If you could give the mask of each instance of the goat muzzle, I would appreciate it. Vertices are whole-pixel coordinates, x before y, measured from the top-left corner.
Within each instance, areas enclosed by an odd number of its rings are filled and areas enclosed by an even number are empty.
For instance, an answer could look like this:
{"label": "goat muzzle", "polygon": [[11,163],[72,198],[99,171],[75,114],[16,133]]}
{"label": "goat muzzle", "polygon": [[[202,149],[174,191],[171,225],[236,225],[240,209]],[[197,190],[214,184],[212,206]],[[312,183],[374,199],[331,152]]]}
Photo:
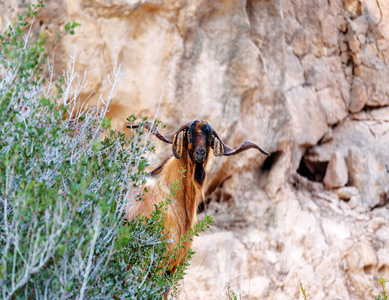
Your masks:
{"label": "goat muzzle", "polygon": [[193,160],[197,163],[201,164],[205,162],[207,157],[207,153],[205,149],[202,147],[200,147],[196,149],[196,150],[193,154]]}

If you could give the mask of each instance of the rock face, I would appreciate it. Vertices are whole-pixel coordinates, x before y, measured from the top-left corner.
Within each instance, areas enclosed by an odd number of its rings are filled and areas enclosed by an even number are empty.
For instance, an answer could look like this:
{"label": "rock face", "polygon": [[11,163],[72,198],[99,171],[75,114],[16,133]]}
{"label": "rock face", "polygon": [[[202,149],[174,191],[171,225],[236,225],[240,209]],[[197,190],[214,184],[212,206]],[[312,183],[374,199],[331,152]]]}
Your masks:
{"label": "rock face", "polygon": [[354,148],[349,150],[347,162],[349,168],[350,180],[350,184],[358,188],[363,198],[364,203],[370,207],[380,206],[384,205],[387,200],[389,193],[389,179],[387,167],[385,165],[376,155],[368,151],[364,152],[358,148]]}
{"label": "rock face", "polygon": [[335,152],[331,157],[326,170],[325,176],[323,180],[324,183],[326,187],[330,189],[333,188],[342,187],[346,185],[348,181],[348,177],[347,166],[344,158],[340,152]]}
{"label": "rock face", "polygon": [[[69,54],[76,52],[79,74],[88,69],[88,83],[81,96],[86,97],[95,90],[107,95],[111,88],[106,78],[116,60],[123,64],[126,74],[114,92],[109,116],[113,117],[113,127],[125,131],[125,117],[133,113],[154,116],[162,95],[161,107],[157,115],[173,130],[189,120],[200,119],[208,120],[230,146],[237,146],[247,139],[254,140],[274,155],[266,160],[255,151],[246,151],[239,156],[210,159],[206,192],[206,212],[214,215],[217,224],[212,231],[195,240],[194,246],[197,253],[182,287],[181,299],[211,299],[222,294],[226,282],[245,299],[289,299],[299,294],[299,282],[303,283],[314,299],[370,299],[377,295],[375,276],[385,274],[389,278],[389,151],[389,2],[385,0],[333,0],[329,1],[281,0],[166,1],[148,0],[144,1],[104,0],[88,1],[47,1],[47,5],[35,23],[53,38],[62,25],[74,19],[82,24],[74,36],[67,36],[55,54],[57,75],[64,68]],[[14,0],[3,3],[0,25],[2,29],[10,23],[25,4],[23,0]],[[161,153],[170,153],[169,146],[158,144]]]}

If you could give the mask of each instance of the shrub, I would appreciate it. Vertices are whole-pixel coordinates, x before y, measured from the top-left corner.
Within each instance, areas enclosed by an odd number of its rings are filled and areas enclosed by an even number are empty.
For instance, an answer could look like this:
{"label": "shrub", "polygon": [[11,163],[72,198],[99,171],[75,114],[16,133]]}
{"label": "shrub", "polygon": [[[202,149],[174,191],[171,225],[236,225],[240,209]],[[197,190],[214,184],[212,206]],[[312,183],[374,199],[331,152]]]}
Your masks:
{"label": "shrub", "polygon": [[380,290],[380,294],[374,299],[377,300],[387,300],[388,298],[388,294],[386,290],[386,285],[388,284],[388,280],[382,275],[381,276],[378,280],[380,285],[378,288]]}
{"label": "shrub", "polygon": [[[173,242],[165,239],[164,215],[169,199],[161,203],[149,218],[141,217],[129,223],[124,218],[126,207],[131,201],[142,200],[142,185],[148,177],[145,168],[154,147],[142,129],[138,129],[127,139],[123,133],[109,130],[110,121],[104,118],[109,106],[110,97],[104,99],[101,95],[97,106],[87,105],[86,101],[79,101],[80,92],[85,83],[85,78],[79,78],[74,72],[74,59],[70,59],[69,68],[62,77],[55,80],[50,55],[56,44],[47,49],[45,45],[46,37],[42,35],[33,43],[29,43],[29,32],[38,9],[44,5],[40,2],[29,7],[27,12],[1,36],[0,57],[1,62],[0,89],[0,280],[3,299],[35,298],[54,299],[111,298],[154,299],[161,298],[169,288],[176,291],[179,283],[189,262],[185,261],[175,274],[164,272],[170,267],[163,265],[170,260],[166,255],[167,244]],[[185,239],[190,239],[213,221],[208,218],[193,229]],[[114,68],[110,81],[113,90],[121,76],[121,66]],[[72,33],[79,24],[74,22],[66,25],[63,34]],[[174,188],[180,188],[176,182],[171,190],[174,197]],[[132,122],[137,118],[132,116],[127,119]]]}

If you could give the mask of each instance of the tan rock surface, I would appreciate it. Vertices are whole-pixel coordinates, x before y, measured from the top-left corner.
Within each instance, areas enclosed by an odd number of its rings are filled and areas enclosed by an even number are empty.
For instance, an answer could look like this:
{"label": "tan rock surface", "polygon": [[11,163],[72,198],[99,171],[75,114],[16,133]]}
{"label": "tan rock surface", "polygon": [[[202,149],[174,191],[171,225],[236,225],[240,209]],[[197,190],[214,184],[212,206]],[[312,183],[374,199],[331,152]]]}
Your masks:
{"label": "tan rock surface", "polygon": [[348,180],[348,172],[346,163],[344,158],[340,152],[335,152],[331,157],[326,170],[325,176],[323,180],[324,183],[327,188],[331,189],[341,187],[347,184]]}
{"label": "tan rock surface", "polygon": [[363,152],[357,148],[353,148],[348,151],[347,165],[349,172],[350,180],[350,184],[358,188],[361,193],[363,202],[370,207],[373,207],[379,205],[384,205],[387,200],[389,192],[389,179],[387,167],[384,162],[380,160],[377,156],[370,152]]}
{"label": "tan rock surface", "polygon": [[[229,145],[237,146],[246,139],[254,140],[275,155],[267,160],[252,150],[235,157],[211,158],[208,175],[206,212],[215,215],[216,224],[212,231],[195,240],[194,247],[197,252],[182,288],[180,299],[210,299],[223,296],[226,281],[246,299],[250,293],[251,299],[289,299],[298,295],[301,281],[315,299],[372,299],[376,294],[374,277],[383,274],[389,277],[389,206],[389,121],[388,116],[389,94],[389,2],[385,0],[290,1],[286,0],[161,1],[151,0],[142,1],[108,0],[87,1],[65,0],[60,1],[46,1],[47,7],[37,19],[37,24],[53,38],[61,25],[74,19],[82,24],[74,36],[67,36],[55,54],[57,75],[64,69],[69,54],[76,53],[79,73],[88,72],[88,85],[83,92],[83,98],[95,91],[107,96],[111,87],[106,79],[116,60],[121,63],[127,73],[115,90],[109,116],[113,117],[113,127],[125,131],[125,117],[133,113],[154,116],[162,94],[161,108],[157,114],[172,130],[188,120],[204,119],[210,122]],[[336,151],[346,158],[350,186],[332,191],[324,190],[323,180],[328,163]],[[0,29],[4,29],[25,4],[23,0],[10,0],[1,5]],[[158,157],[170,154],[170,147],[158,143]]]}

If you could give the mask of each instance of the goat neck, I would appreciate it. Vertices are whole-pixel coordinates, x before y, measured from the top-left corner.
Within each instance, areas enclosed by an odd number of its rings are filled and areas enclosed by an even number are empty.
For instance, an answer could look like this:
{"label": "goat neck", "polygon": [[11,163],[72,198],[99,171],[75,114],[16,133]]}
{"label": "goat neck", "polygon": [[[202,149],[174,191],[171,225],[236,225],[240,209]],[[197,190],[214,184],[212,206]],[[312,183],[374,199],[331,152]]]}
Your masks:
{"label": "goat neck", "polygon": [[[156,180],[170,184],[174,182],[178,183],[181,179],[180,189],[176,191],[176,195],[172,200],[172,205],[182,208],[176,211],[186,214],[177,216],[183,221],[184,226],[183,231],[185,232],[197,222],[196,213],[197,207],[199,203],[200,197],[204,198],[203,189],[206,177],[204,169],[207,162],[206,160],[203,164],[195,164],[190,158],[189,154],[186,150],[180,160],[173,157],[169,159],[159,168],[152,173],[152,177],[156,177]],[[183,169],[187,171],[181,175],[178,171]]]}

